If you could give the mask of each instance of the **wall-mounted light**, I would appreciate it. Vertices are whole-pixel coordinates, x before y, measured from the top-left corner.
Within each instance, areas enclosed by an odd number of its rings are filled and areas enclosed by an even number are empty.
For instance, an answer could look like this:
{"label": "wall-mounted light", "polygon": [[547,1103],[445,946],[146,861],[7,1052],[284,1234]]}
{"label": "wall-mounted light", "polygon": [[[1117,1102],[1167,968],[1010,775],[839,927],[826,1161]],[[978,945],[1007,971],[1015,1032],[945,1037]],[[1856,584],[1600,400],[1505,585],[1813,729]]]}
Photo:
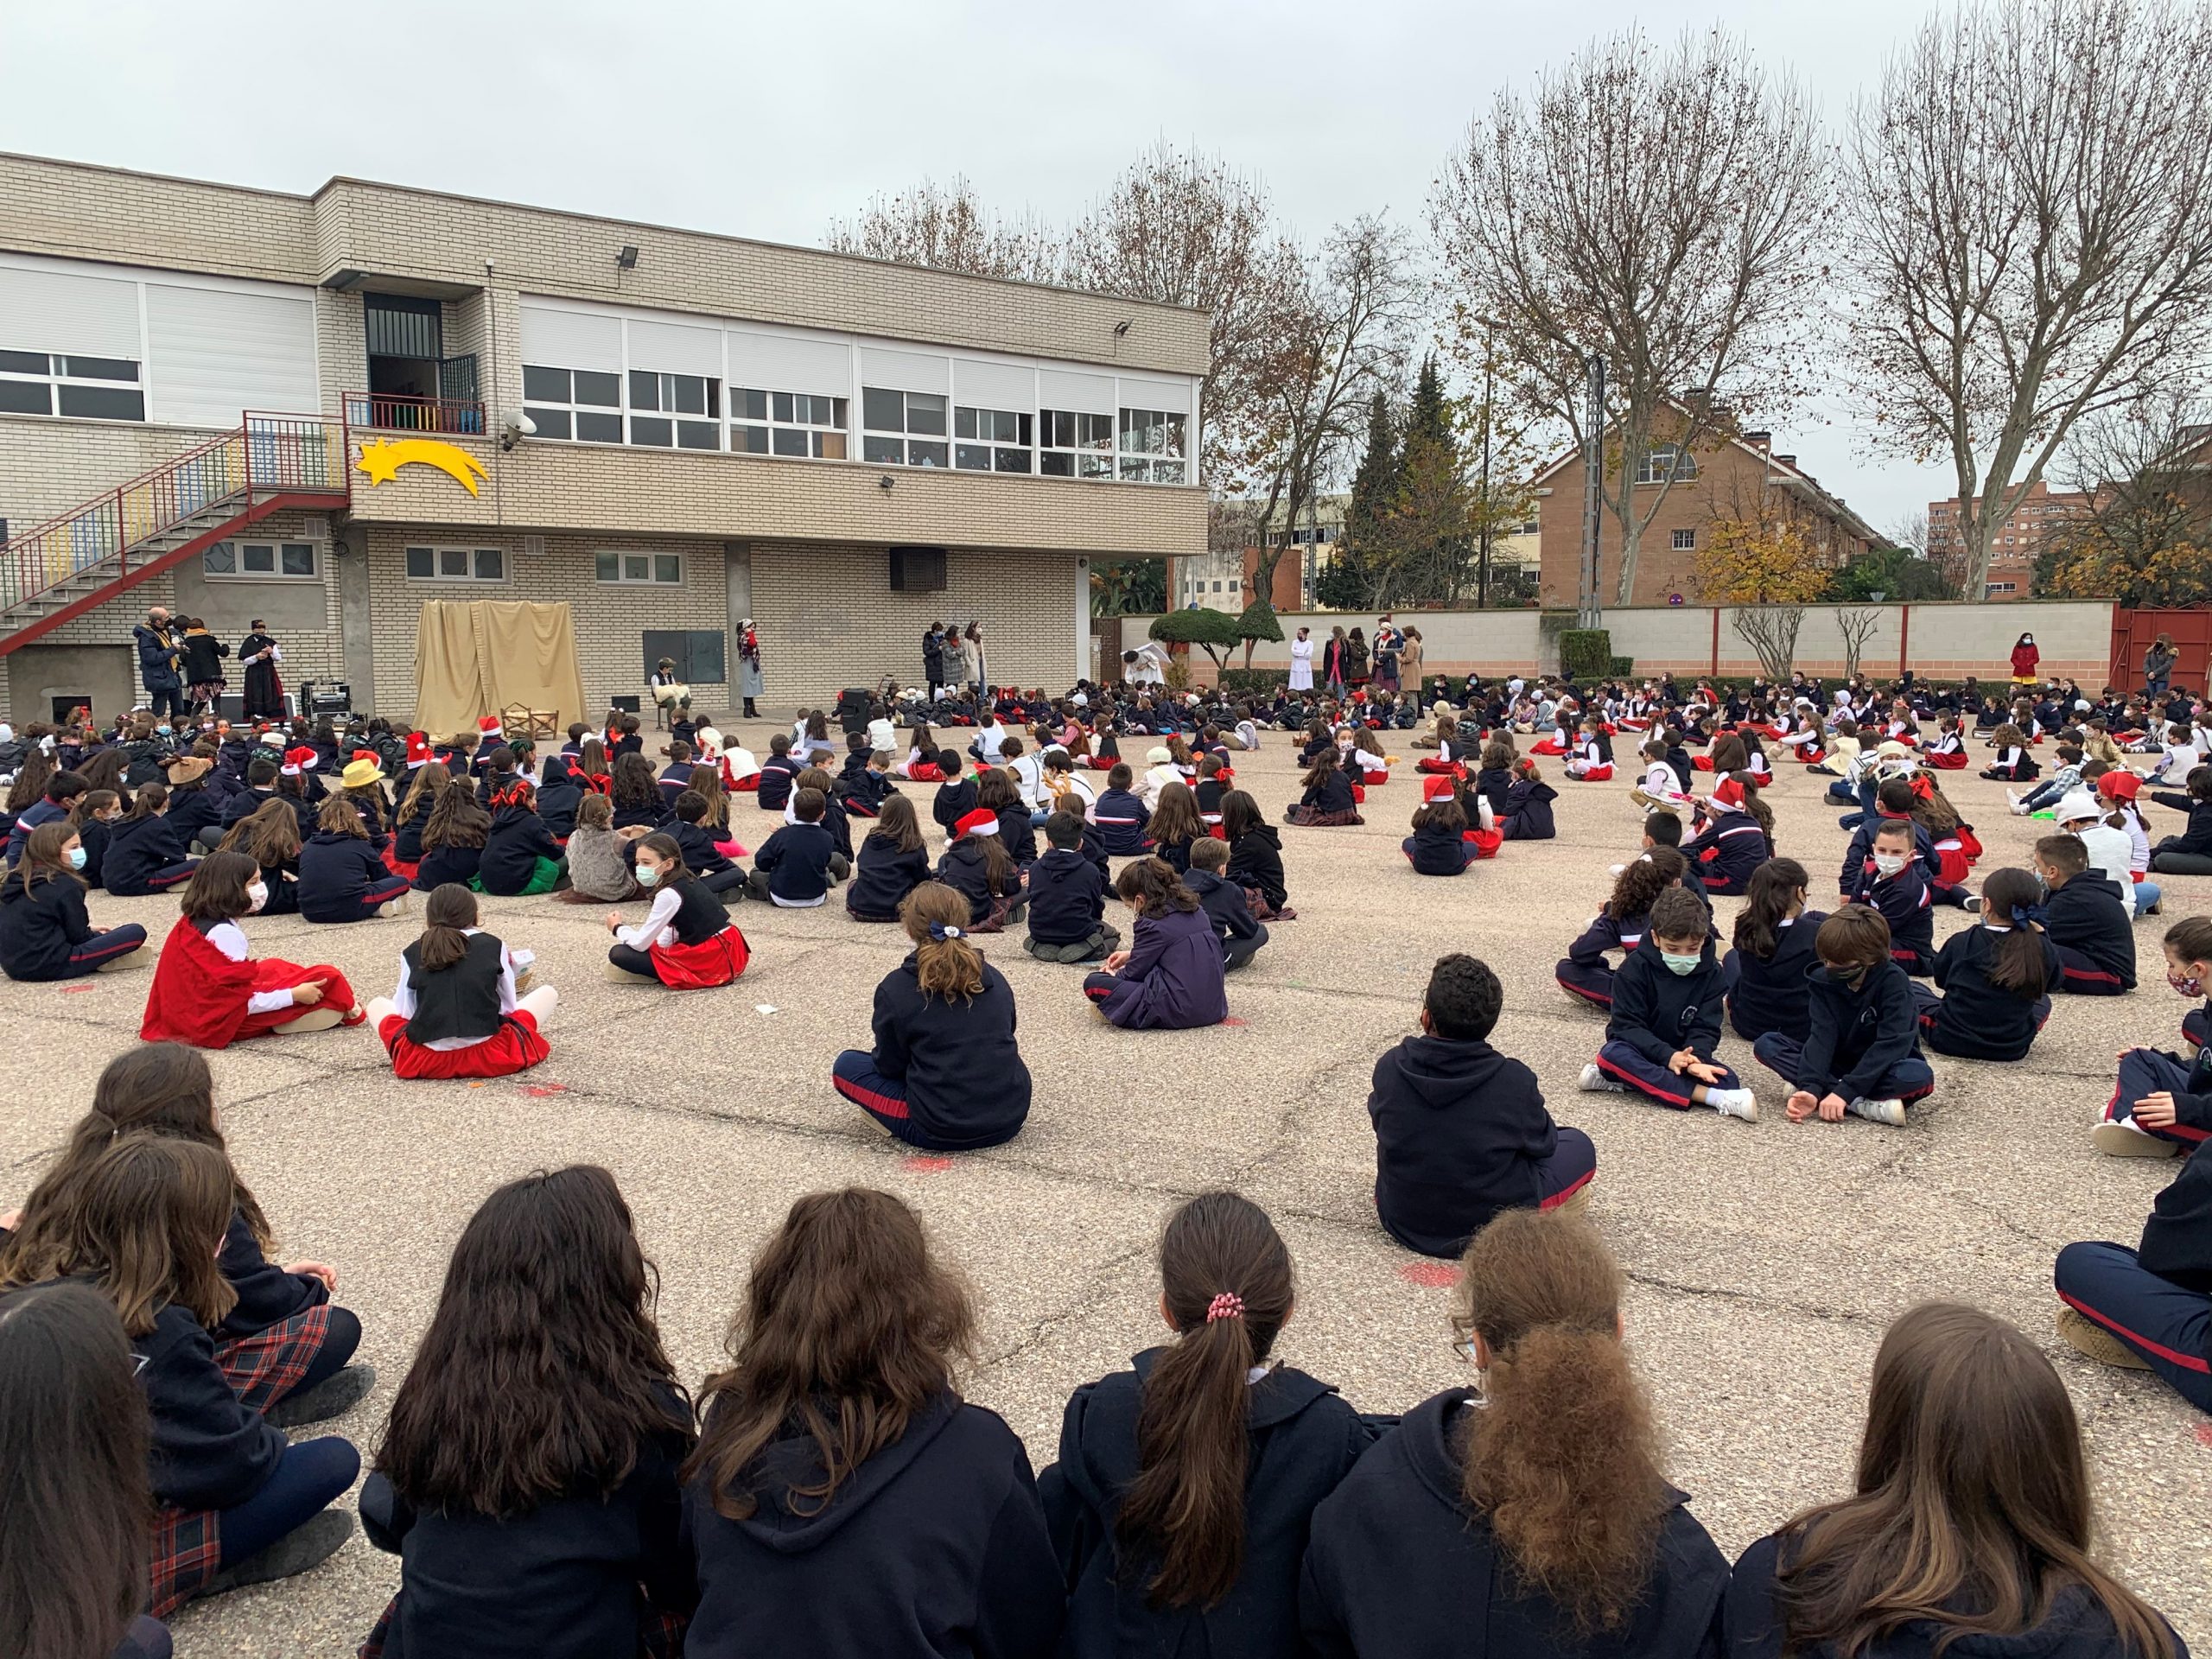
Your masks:
{"label": "wall-mounted light", "polygon": [[888,493],[894,487],[895,480],[891,474],[883,474],[879,477],[879,487]]}
{"label": "wall-mounted light", "polygon": [[1132,326],[1132,319],[1123,319],[1114,327],[1113,333],[1117,340],[1125,336]]}
{"label": "wall-mounted light", "polygon": [[635,270],[639,258],[639,248],[633,245],[625,245],[617,251],[616,259],[618,268],[624,270]]}

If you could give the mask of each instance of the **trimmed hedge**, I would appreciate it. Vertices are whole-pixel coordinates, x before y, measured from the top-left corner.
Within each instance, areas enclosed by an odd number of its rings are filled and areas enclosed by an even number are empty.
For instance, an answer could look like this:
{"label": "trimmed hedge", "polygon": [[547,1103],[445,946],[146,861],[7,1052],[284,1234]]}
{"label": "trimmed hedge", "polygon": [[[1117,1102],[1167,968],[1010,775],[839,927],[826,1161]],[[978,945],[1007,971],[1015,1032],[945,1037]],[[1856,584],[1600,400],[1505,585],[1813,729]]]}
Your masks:
{"label": "trimmed hedge", "polygon": [[1569,628],[1561,630],[1558,637],[1561,673],[1573,679],[1580,680],[1605,677],[1612,671],[1613,655],[1608,630]]}

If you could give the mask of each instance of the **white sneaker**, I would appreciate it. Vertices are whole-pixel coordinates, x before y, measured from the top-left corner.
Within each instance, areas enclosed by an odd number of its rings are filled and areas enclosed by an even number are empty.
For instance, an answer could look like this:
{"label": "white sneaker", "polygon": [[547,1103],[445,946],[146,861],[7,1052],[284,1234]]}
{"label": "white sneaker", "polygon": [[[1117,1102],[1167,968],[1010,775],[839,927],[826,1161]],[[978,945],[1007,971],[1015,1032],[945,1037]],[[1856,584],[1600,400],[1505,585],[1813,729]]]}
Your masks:
{"label": "white sneaker", "polygon": [[2007,790],[2005,795],[2010,808],[2017,813],[2023,810],[2021,804],[2022,798],[2018,791]]}
{"label": "white sneaker", "polygon": [[1748,1089],[1725,1090],[1708,1088],[1706,1103],[1723,1116],[1756,1123],[1758,1119],[1758,1107],[1753,1092]]}
{"label": "white sneaker", "polygon": [[1605,1072],[1595,1061],[1586,1065],[1580,1076],[1579,1085],[1582,1090],[1592,1092],[1625,1092],[1625,1085]]}
{"label": "white sneaker", "polygon": [[1876,1099],[1855,1096],[1847,1103],[1847,1110],[1851,1115],[1893,1127],[1904,1127],[1907,1121],[1904,1105],[1901,1100],[1894,1097]]}

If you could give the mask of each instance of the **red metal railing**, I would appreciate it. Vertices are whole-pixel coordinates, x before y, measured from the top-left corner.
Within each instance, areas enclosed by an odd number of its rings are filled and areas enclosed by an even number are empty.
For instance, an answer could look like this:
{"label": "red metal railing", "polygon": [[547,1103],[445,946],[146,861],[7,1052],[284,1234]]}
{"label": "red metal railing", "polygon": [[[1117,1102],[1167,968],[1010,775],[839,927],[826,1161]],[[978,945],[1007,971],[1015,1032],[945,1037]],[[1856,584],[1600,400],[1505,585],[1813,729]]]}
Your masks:
{"label": "red metal railing", "polygon": [[353,427],[480,436],[486,432],[485,405],[477,400],[352,391],[343,394],[346,422]]}
{"label": "red metal railing", "polygon": [[219,508],[250,501],[256,493],[293,492],[342,496],[349,494],[350,445],[345,423],[316,417],[248,413],[238,430],[208,440],[140,477],[9,540],[0,550],[0,613],[97,568],[103,576],[119,576],[132,568],[134,552],[153,537]]}

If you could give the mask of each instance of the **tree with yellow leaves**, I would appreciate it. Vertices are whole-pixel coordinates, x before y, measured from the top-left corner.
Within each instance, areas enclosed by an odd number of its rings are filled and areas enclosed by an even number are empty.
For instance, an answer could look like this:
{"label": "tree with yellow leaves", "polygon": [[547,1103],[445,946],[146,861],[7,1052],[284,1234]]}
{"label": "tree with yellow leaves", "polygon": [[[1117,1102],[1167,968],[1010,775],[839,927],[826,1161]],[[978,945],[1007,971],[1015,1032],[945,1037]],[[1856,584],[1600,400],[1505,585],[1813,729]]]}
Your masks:
{"label": "tree with yellow leaves", "polygon": [[1827,557],[1795,518],[1780,513],[1715,520],[1693,565],[1693,576],[1700,594],[1707,602],[1732,607],[1732,627],[1751,646],[1769,679],[1783,681],[1789,675],[1806,604],[1823,595],[1831,578]]}

